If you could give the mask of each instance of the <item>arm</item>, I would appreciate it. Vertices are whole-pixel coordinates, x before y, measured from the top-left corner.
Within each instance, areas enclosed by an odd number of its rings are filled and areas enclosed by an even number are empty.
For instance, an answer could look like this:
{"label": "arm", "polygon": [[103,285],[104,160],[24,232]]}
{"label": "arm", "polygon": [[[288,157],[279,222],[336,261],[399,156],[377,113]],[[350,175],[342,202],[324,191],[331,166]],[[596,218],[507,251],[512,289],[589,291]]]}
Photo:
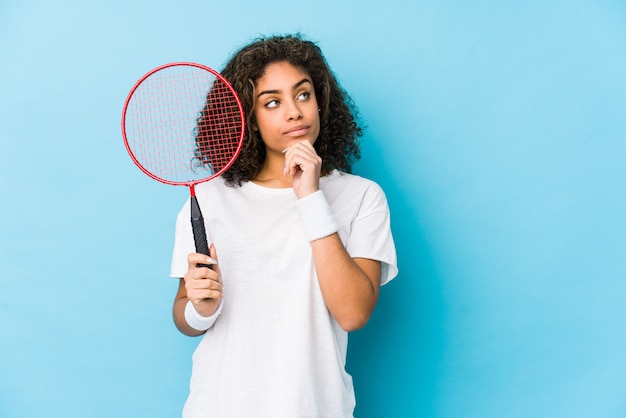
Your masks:
{"label": "arm", "polygon": [[185,335],[190,336],[197,336],[201,335],[206,331],[200,331],[190,327],[185,319],[184,314],[185,308],[188,301],[184,278],[181,278],[175,299],[173,309],[173,316],[175,324],[179,331]]}
{"label": "arm", "polygon": [[215,313],[220,304],[222,296],[222,286],[220,280],[220,272],[217,263],[211,268],[201,267],[197,267],[198,264],[208,264],[215,263],[216,255],[215,248],[212,244],[210,251],[213,259],[209,258],[203,254],[193,253],[188,255],[188,271],[180,281],[173,307],[173,316],[175,324],[181,333],[190,336],[198,336],[203,334],[207,331],[200,331],[190,326],[185,317],[185,309],[189,301],[193,302],[193,307],[197,313],[204,317],[209,317]]}
{"label": "arm", "polygon": [[[324,300],[329,310],[335,319],[344,330],[351,331],[361,328],[367,323],[377,303],[381,278],[381,262],[364,258],[351,258],[336,232],[326,236],[312,240],[311,244],[316,269],[320,286]],[[285,149],[285,173],[290,175],[292,179],[292,186],[298,199],[302,199],[319,191],[319,180],[321,168],[321,160],[310,143],[303,141]],[[315,211],[302,215],[306,218],[314,217],[319,212]],[[315,229],[320,233],[318,226],[324,227],[329,225],[316,225]]]}
{"label": "arm", "polygon": [[368,321],[377,303],[379,292],[381,276],[381,262],[363,258],[351,258],[339,238],[339,234],[335,233],[326,237],[311,242],[315,265],[322,294],[328,308],[335,319],[345,331],[353,331],[363,327]]}

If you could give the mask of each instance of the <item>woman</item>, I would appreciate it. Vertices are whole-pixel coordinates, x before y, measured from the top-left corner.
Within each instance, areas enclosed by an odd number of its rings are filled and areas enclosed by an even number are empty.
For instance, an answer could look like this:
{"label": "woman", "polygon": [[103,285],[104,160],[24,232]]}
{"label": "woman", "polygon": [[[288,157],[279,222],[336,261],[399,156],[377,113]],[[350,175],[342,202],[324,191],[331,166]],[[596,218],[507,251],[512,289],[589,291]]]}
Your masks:
{"label": "woman", "polygon": [[[183,412],[184,417],[324,417],[351,418],[356,402],[351,378],[345,369],[348,332],[365,326],[375,307],[380,286],[397,275],[395,250],[389,224],[389,213],[384,193],[375,182],[350,174],[352,162],[360,156],[357,140],[362,134],[350,98],[339,85],[317,46],[297,35],[259,39],[235,53],[222,72],[241,97],[248,123],[244,147],[235,164],[220,178],[196,186],[196,193],[204,215],[211,257],[195,253],[187,203],[178,216],[171,276],[181,278],[173,309],[175,323],[182,333],[192,336],[205,334],[194,354],[190,393]],[[197,265],[213,263],[212,269]]]}

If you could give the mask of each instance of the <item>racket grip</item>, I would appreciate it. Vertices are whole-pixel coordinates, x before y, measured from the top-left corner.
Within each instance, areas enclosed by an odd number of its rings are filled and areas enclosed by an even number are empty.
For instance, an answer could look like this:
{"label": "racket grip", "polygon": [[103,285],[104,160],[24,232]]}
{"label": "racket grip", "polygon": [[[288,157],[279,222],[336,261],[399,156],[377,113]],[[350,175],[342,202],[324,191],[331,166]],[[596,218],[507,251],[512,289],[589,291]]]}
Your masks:
{"label": "racket grip", "polygon": [[[195,245],[196,251],[197,253],[201,253],[206,255],[210,255],[209,250],[204,221],[196,196],[191,196],[191,221]],[[198,264],[198,267],[206,267],[210,268],[210,265],[204,264]]]}

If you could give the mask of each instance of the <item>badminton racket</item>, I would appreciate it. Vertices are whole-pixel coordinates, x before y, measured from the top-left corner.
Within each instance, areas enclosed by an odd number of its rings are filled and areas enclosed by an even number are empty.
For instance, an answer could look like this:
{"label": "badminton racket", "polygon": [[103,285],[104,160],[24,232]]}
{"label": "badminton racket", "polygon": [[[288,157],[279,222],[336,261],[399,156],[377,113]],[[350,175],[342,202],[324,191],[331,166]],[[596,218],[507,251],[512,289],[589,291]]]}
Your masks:
{"label": "badminton racket", "polygon": [[195,192],[195,185],[208,181],[222,174],[234,163],[242,147],[244,135],[245,119],[241,103],[234,89],[222,75],[207,66],[186,62],[164,64],[149,72],[139,79],[130,91],[125,102],[122,115],[122,133],[126,148],[134,163],[148,176],[165,184],[190,187],[191,220],[196,252],[209,255],[209,250],[203,216]]}

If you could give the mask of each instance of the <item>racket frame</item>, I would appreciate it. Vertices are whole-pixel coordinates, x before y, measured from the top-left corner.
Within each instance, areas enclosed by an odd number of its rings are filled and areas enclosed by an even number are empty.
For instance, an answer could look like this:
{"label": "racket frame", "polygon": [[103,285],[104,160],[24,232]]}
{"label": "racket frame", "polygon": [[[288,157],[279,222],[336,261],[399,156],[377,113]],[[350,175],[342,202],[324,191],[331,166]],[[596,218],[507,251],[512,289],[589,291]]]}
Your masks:
{"label": "racket frame", "polygon": [[[149,177],[162,183],[177,186],[186,186],[190,188],[191,196],[195,196],[195,185],[208,181],[222,174],[234,163],[242,148],[245,131],[245,115],[241,101],[231,84],[220,73],[205,65],[192,62],[185,62],[183,61],[164,64],[153,69],[140,78],[134,85],[130,91],[125,101],[123,109],[121,122],[123,139],[126,149],[136,166]],[[127,109],[135,92],[144,81],[157,72],[174,66],[189,66],[198,68],[207,71],[224,83],[224,84],[231,92],[237,104],[241,117],[241,128],[238,146],[229,162],[219,170],[208,176],[200,179],[185,181],[174,181],[162,178],[154,174],[144,167],[143,165],[136,157],[130,146],[126,133],[126,121]]]}

